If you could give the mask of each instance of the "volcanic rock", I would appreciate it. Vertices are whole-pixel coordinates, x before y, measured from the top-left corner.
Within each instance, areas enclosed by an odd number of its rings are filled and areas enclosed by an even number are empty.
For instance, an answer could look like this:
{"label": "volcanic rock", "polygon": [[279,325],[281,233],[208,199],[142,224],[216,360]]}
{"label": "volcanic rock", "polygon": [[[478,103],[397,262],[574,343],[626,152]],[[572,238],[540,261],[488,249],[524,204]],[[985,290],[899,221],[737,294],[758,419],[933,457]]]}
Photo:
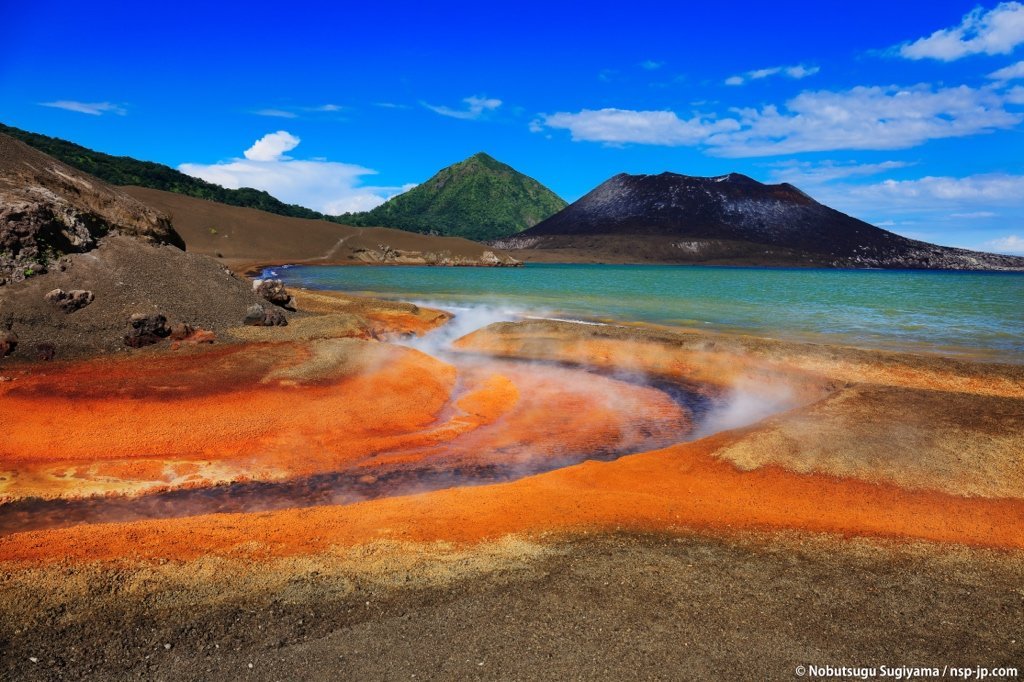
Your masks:
{"label": "volcanic rock", "polygon": [[37,345],[37,358],[41,361],[52,361],[56,354],[56,347],[51,343],[42,343]]}
{"label": "volcanic rock", "polygon": [[258,279],[253,281],[253,289],[256,294],[265,300],[275,305],[294,311],[294,298],[288,292],[280,279]]}
{"label": "volcanic rock", "polygon": [[194,334],[196,330],[192,326],[187,323],[179,322],[172,325],[169,329],[169,335],[172,340],[177,341],[185,340]]}
{"label": "volcanic rock", "polygon": [[92,303],[95,297],[92,291],[82,290],[73,290],[66,292],[60,288],[52,290],[45,295],[45,300],[59,309],[66,314],[74,312]]}
{"label": "volcanic rock", "polygon": [[288,326],[288,320],[281,310],[277,308],[265,308],[259,305],[254,305],[249,307],[246,316],[242,323],[249,326]]}
{"label": "volcanic rock", "polygon": [[170,332],[166,325],[166,317],[158,313],[138,313],[132,315],[129,322],[131,329],[124,339],[125,345],[134,348],[139,348],[157,343],[168,336]]}
{"label": "volcanic rock", "polygon": [[0,358],[10,355],[17,347],[19,340],[18,334],[10,330],[5,331],[0,331]]}

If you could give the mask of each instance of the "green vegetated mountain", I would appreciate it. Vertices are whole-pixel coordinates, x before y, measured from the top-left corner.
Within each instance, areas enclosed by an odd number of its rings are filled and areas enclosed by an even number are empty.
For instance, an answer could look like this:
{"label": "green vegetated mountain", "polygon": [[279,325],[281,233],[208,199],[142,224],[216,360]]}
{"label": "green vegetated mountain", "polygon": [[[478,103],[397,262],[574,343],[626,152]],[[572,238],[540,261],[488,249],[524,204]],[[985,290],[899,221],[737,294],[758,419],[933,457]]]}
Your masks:
{"label": "green vegetated mountain", "polygon": [[66,164],[114,185],[132,185],[167,191],[235,206],[252,208],[284,216],[334,220],[318,212],[298,205],[284,203],[266,192],[252,188],[230,189],[193,177],[162,164],[138,160],[131,157],[107,155],[62,139],[29,132],[0,123],[0,132],[19,140]]}
{"label": "green vegetated mountain", "polygon": [[425,182],[370,211],[339,216],[337,220],[353,225],[393,227],[421,233],[464,237],[472,240],[483,241],[509,237],[529,228],[563,209],[568,204],[542,184],[484,153],[478,153],[463,161],[443,169]]}

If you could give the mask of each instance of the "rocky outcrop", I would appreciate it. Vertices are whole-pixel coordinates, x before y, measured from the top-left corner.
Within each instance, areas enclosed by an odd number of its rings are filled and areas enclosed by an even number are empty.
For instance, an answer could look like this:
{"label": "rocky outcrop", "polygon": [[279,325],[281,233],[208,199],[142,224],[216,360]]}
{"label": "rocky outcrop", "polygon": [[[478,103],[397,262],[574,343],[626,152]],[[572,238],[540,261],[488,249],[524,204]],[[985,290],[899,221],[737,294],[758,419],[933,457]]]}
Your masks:
{"label": "rocky outcrop", "polygon": [[46,272],[64,254],[90,252],[104,235],[122,233],[150,243],[171,244],[183,249],[184,242],[172,227],[167,217],[118,190],[70,167],[8,136],[0,134],[0,281],[14,282]]}
{"label": "rocky outcrop", "polygon": [[370,264],[447,266],[452,267],[511,267],[522,266],[521,262],[503,253],[497,253],[491,250],[485,250],[478,255],[460,255],[447,250],[437,251],[417,251],[397,249],[385,244],[378,244],[376,249],[360,248],[355,250],[353,256],[356,260]]}

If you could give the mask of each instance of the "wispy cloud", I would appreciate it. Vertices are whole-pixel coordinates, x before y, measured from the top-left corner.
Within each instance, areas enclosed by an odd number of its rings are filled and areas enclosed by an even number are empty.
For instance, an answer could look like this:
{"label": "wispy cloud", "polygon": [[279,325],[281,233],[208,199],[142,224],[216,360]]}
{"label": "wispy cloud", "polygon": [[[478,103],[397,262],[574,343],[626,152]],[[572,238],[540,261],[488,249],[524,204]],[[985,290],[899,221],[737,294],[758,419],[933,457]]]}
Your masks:
{"label": "wispy cloud", "polygon": [[741,75],[735,75],[730,77],[725,80],[725,84],[733,86],[741,85],[751,80],[759,80],[774,76],[783,76],[799,80],[817,74],[821,69],[816,66],[793,65],[795,66],[782,66],[759,69],[749,71]]}
{"label": "wispy cloud", "polygon": [[951,61],[975,54],[1008,54],[1024,41],[1024,5],[1019,2],[1003,2],[987,12],[979,6],[965,15],[959,25],[935,31],[930,35],[898,46],[898,53],[909,60],[932,59],[943,61]]}
{"label": "wispy cloud", "polygon": [[591,141],[614,145],[631,143],[670,146],[686,146],[698,144],[717,131],[734,129],[738,124],[733,120],[719,121],[698,116],[683,120],[673,111],[638,111],[610,108],[596,110],[583,110],[577,113],[567,113],[543,114],[529,125],[532,131],[539,132],[545,128],[568,130],[574,141]]}
{"label": "wispy cloud", "polygon": [[301,114],[310,113],[332,113],[344,111],[347,107],[336,104],[322,104],[324,105],[306,106],[298,106],[276,107],[264,108],[253,111],[254,115],[291,119],[299,118]]}
{"label": "wispy cloud", "polygon": [[707,141],[715,154],[733,157],[757,156],[832,150],[878,150],[911,148],[929,140],[973,135],[1017,126],[1024,116],[1006,111],[1002,97],[988,89],[973,89],[966,86],[938,89],[925,85],[910,88],[890,87],[858,87],[845,91],[807,91],[788,101],[784,109],[768,106],[759,110],[747,109],[739,111],[740,129],[734,133],[718,136]]}
{"label": "wispy cloud", "polygon": [[1024,255],[1024,238],[1017,235],[1009,235],[988,241],[983,244],[984,248],[993,251],[1016,255],[1020,254]]}
{"label": "wispy cloud", "polygon": [[268,117],[274,117],[292,119],[297,118],[297,114],[293,112],[280,109],[261,109],[253,112],[257,115]]}
{"label": "wispy cloud", "polygon": [[461,101],[466,104],[466,108],[462,109],[456,109],[442,105],[434,105],[424,102],[421,103],[424,107],[441,115],[464,120],[473,120],[481,118],[486,113],[497,109],[502,105],[502,101],[498,99],[481,96],[468,96]]}
{"label": "wispy cloud", "polygon": [[664,66],[664,62],[657,61],[648,59],[640,63],[641,68],[648,70],[655,70],[659,69]]}
{"label": "wispy cloud", "polygon": [[1024,206],[1024,175],[993,173],[961,177],[931,176],[909,180],[886,180],[879,183],[857,186],[848,186],[845,190],[858,197],[869,199],[892,206],[908,205],[918,208],[926,204],[940,210],[959,207],[1003,205]]}
{"label": "wispy cloud", "polygon": [[371,186],[362,184],[364,176],[373,175],[378,172],[358,165],[322,160],[297,160],[285,155],[300,145],[301,139],[283,129],[263,136],[244,152],[242,157],[214,164],[186,163],[179,166],[181,172],[230,188],[251,187],[263,190],[284,201],[301,205],[332,215],[353,211],[370,210],[387,199],[414,186]]}
{"label": "wispy cloud", "polygon": [[98,116],[109,113],[122,116],[127,114],[127,110],[123,106],[108,102],[101,102],[89,103],[70,100],[59,100],[57,101],[40,103],[41,106],[56,108],[79,113]]}
{"label": "wispy cloud", "polygon": [[950,214],[950,217],[956,219],[983,219],[995,217],[999,214],[991,211],[971,211],[973,212],[955,213]]}
{"label": "wispy cloud", "polygon": [[410,109],[409,105],[405,104],[396,103],[390,102],[378,102],[373,105],[380,108],[395,109]]}
{"label": "wispy cloud", "polygon": [[1016,63],[997,70],[989,74],[988,78],[1001,81],[1005,81],[1024,78],[1024,61],[1020,61]]}
{"label": "wispy cloud", "polygon": [[1004,104],[1013,99],[1012,91],[1002,94],[990,88],[953,87],[936,89],[926,84],[912,87],[857,87],[843,91],[806,91],[787,101],[784,106],[769,105],[759,109],[734,109],[724,118],[712,113],[682,117],[671,111],[640,111],[624,109],[607,109],[543,114],[530,125],[535,132],[548,128],[569,130],[573,140],[617,144],[640,144],[670,146],[704,146],[710,154],[727,157],[750,157],[839,150],[882,150],[911,148],[929,140],[968,136],[1014,127],[1024,120],[1024,115],[1006,110]]}
{"label": "wispy cloud", "polygon": [[814,162],[789,161],[772,164],[771,179],[776,182],[786,182],[799,186],[813,186],[842,179],[873,176],[892,170],[913,166],[911,162],[889,160],[875,163],[840,162],[829,160]]}
{"label": "wispy cloud", "polygon": [[816,199],[845,212],[877,219],[891,219],[897,215],[915,217],[934,225],[937,221],[962,220],[984,223],[999,216],[992,208],[1001,207],[1012,213],[1024,210],[1024,175],[991,173],[959,177],[943,176],[930,176],[905,180],[888,179],[866,184],[846,182],[818,185],[813,192]]}

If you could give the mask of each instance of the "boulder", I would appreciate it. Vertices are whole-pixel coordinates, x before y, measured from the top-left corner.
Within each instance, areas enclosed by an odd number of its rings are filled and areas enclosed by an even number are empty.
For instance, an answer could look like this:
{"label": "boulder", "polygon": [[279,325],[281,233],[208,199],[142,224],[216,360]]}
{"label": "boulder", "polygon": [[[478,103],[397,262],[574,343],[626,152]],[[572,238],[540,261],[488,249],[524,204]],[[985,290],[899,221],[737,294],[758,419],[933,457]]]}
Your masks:
{"label": "boulder", "polygon": [[264,326],[288,326],[288,320],[282,311],[276,308],[266,310],[264,321]]}
{"label": "boulder", "polygon": [[168,336],[170,332],[166,324],[166,317],[158,313],[138,313],[132,315],[129,322],[131,328],[129,332],[124,338],[125,345],[134,348],[139,348],[157,343]]}
{"label": "boulder", "polygon": [[210,330],[198,329],[193,328],[187,325],[190,331],[187,336],[180,338],[176,338],[173,329],[179,325],[173,325],[171,337],[172,341],[171,346],[171,350],[177,350],[183,347],[214,343],[216,339],[216,334]]}
{"label": "boulder", "polygon": [[0,331],[0,358],[5,357],[13,353],[17,346],[19,339],[17,334],[9,329],[5,331]]}
{"label": "boulder", "polygon": [[95,297],[92,291],[82,290],[73,290],[66,292],[59,288],[50,291],[44,296],[45,300],[59,309],[66,314],[72,313],[92,303]]}
{"label": "boulder", "polygon": [[277,279],[270,279],[262,280],[258,279],[253,281],[253,289],[256,294],[265,300],[275,305],[294,311],[295,307],[294,297],[289,294],[281,280]]}
{"label": "boulder", "polygon": [[45,342],[37,345],[37,358],[41,361],[52,361],[56,354],[56,347],[51,343]]}
{"label": "boulder", "polygon": [[177,341],[185,340],[194,334],[196,330],[190,325],[184,322],[179,322],[172,325],[169,330],[169,335],[172,340]]}
{"label": "boulder", "polygon": [[287,326],[288,322],[286,317],[280,309],[276,308],[268,309],[256,304],[249,307],[243,323],[248,326]]}

